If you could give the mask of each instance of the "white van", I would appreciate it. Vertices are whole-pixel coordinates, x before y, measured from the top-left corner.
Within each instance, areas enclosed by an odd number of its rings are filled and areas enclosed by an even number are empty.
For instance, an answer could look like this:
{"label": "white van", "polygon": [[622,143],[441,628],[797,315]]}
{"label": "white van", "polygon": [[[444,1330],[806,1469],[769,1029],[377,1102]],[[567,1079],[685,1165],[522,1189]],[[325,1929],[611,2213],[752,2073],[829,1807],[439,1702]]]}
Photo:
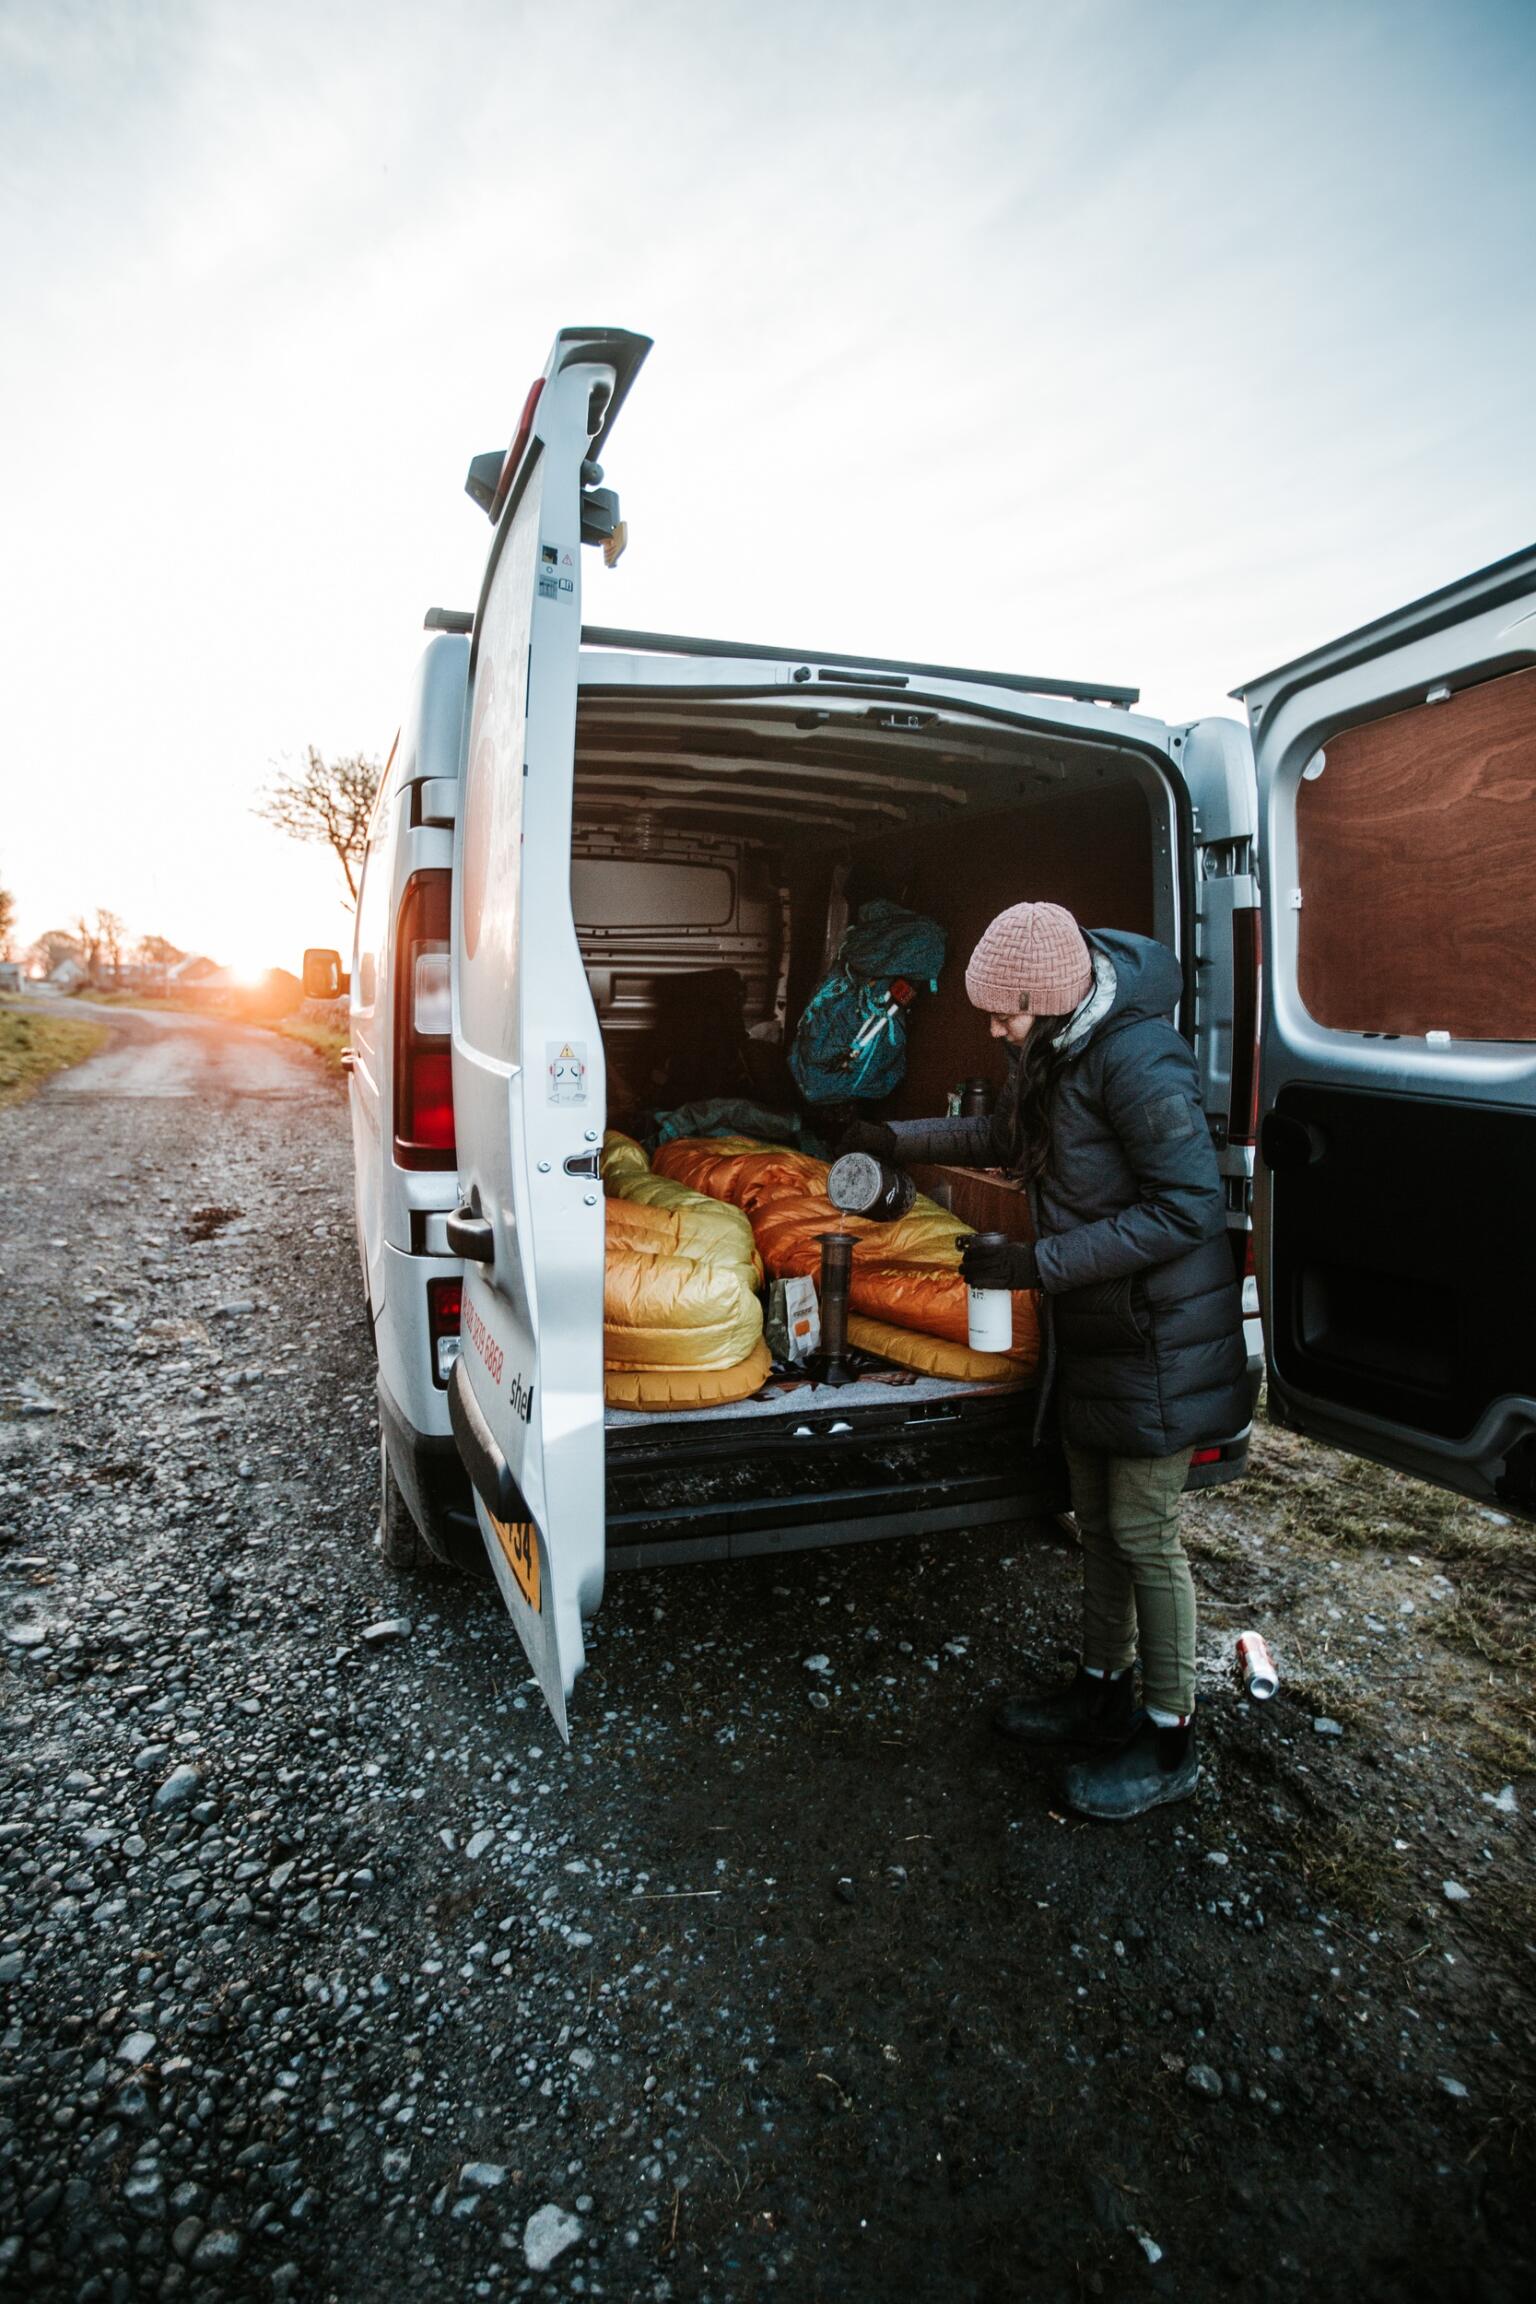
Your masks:
{"label": "white van", "polygon": [[[916,1530],[957,1531],[1064,1503],[1060,1458],[1032,1447],[1018,1397],[929,1378],[894,1389],[773,1392],[726,1409],[604,1413],[602,1142],[612,1081],[653,1078],[694,992],[732,970],[749,1045],[711,1037],[706,1002],[686,1043],[700,1093],[743,1094],[775,1059],[841,935],[853,887],[876,885],[942,922],[961,959],[991,915],[1023,894],[1052,896],[1090,924],[1142,930],[1181,956],[1186,990],[1179,1018],[1197,1053],[1250,1315],[1257,1113],[1265,1111],[1257,1211],[1273,1410],[1300,1427],[1481,1496],[1536,1506],[1536,1378],[1527,1323],[1510,1319],[1536,1252],[1508,1228],[1536,1099],[1536,968],[1519,933],[1532,844],[1521,811],[1536,780],[1536,553],[1524,555],[1244,688],[1253,735],[1224,718],[1173,727],[1138,714],[1129,689],[581,626],[582,545],[621,546],[617,504],[596,461],[649,344],[620,330],[563,331],[508,451],[474,460],[467,485],[496,531],[474,615],[437,611],[371,829],[350,979],[359,1244],[379,1362],[385,1555],[490,1565],[561,1731],[608,1564],[673,1562]],[[958,1077],[986,1068],[987,1051],[954,964],[911,1015],[908,1070],[892,1116],[940,1112]],[[1247,1432],[1212,1434],[1191,1468],[1192,1486],[1242,1470]],[[307,989],[341,986],[339,955],[308,954]]]}

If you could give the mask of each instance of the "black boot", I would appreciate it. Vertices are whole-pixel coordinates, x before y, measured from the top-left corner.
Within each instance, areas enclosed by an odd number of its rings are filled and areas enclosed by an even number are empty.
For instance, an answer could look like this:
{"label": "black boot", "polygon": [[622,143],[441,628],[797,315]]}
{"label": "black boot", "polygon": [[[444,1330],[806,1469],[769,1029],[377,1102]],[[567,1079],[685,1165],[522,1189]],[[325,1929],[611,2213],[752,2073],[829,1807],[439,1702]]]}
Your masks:
{"label": "black boot", "polygon": [[1181,1727],[1162,1727],[1139,1713],[1132,1735],[1118,1752],[1104,1759],[1074,1764],[1065,1771],[1062,1790],[1067,1803],[1077,1812],[1101,1820],[1126,1820],[1157,1806],[1192,1797],[1200,1778],[1193,1720]]}
{"label": "black boot", "polygon": [[1043,1695],[1015,1698],[1005,1703],[994,1717],[999,1732],[1022,1741],[1044,1744],[1081,1743],[1108,1747],[1122,1744],[1133,1731],[1132,1672],[1128,1669],[1115,1677],[1093,1675],[1080,1665],[1071,1683]]}

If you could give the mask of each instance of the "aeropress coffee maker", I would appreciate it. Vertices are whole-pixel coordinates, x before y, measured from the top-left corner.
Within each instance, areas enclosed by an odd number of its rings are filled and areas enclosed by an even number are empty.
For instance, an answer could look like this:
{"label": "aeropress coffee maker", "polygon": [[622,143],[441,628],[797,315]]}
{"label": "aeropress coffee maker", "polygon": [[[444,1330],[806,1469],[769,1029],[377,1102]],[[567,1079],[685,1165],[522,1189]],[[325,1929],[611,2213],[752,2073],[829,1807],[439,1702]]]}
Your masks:
{"label": "aeropress coffee maker", "polygon": [[841,1386],[857,1380],[848,1363],[847,1324],[854,1234],[843,1232],[827,1232],[818,1236],[821,1253],[820,1296],[821,1345],[809,1361],[808,1370],[814,1384]]}

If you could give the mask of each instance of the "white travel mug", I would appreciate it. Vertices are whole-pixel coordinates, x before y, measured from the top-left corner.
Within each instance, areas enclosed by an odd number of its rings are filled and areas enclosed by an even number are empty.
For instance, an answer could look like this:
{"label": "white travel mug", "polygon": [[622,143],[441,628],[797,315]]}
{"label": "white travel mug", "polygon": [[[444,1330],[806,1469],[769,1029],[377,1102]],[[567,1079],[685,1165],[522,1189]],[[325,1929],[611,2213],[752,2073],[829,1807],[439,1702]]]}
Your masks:
{"label": "white travel mug", "polygon": [[[967,1287],[968,1343],[973,1351],[996,1354],[1011,1351],[1013,1340],[1013,1318],[1012,1295],[1008,1289]],[[1008,1245],[1008,1235],[993,1232],[961,1237],[957,1243],[962,1249],[972,1237],[991,1245]]]}

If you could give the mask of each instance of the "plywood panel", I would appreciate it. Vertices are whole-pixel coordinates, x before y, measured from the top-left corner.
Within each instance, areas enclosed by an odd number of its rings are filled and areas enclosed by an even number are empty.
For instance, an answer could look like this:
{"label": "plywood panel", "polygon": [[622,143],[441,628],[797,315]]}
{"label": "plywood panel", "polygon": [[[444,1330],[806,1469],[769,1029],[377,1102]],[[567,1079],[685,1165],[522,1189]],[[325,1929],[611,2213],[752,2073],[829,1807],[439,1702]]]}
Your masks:
{"label": "plywood panel", "polygon": [[1440,1029],[1464,1039],[1536,1039],[1536,939],[1531,932],[1532,888],[1536,865],[1536,670],[1525,670],[1334,736],[1326,745],[1323,773],[1297,790],[1297,835],[1302,907],[1299,923],[1298,989],[1310,1016],[1333,1029],[1418,1035]]}
{"label": "plywood panel", "polygon": [[1001,1232],[1013,1240],[1032,1241],[1035,1236],[1027,1192],[1023,1185],[1000,1174],[938,1163],[914,1163],[909,1170],[920,1192],[932,1197],[948,1194],[939,1204],[948,1206],[960,1222],[976,1230]]}

